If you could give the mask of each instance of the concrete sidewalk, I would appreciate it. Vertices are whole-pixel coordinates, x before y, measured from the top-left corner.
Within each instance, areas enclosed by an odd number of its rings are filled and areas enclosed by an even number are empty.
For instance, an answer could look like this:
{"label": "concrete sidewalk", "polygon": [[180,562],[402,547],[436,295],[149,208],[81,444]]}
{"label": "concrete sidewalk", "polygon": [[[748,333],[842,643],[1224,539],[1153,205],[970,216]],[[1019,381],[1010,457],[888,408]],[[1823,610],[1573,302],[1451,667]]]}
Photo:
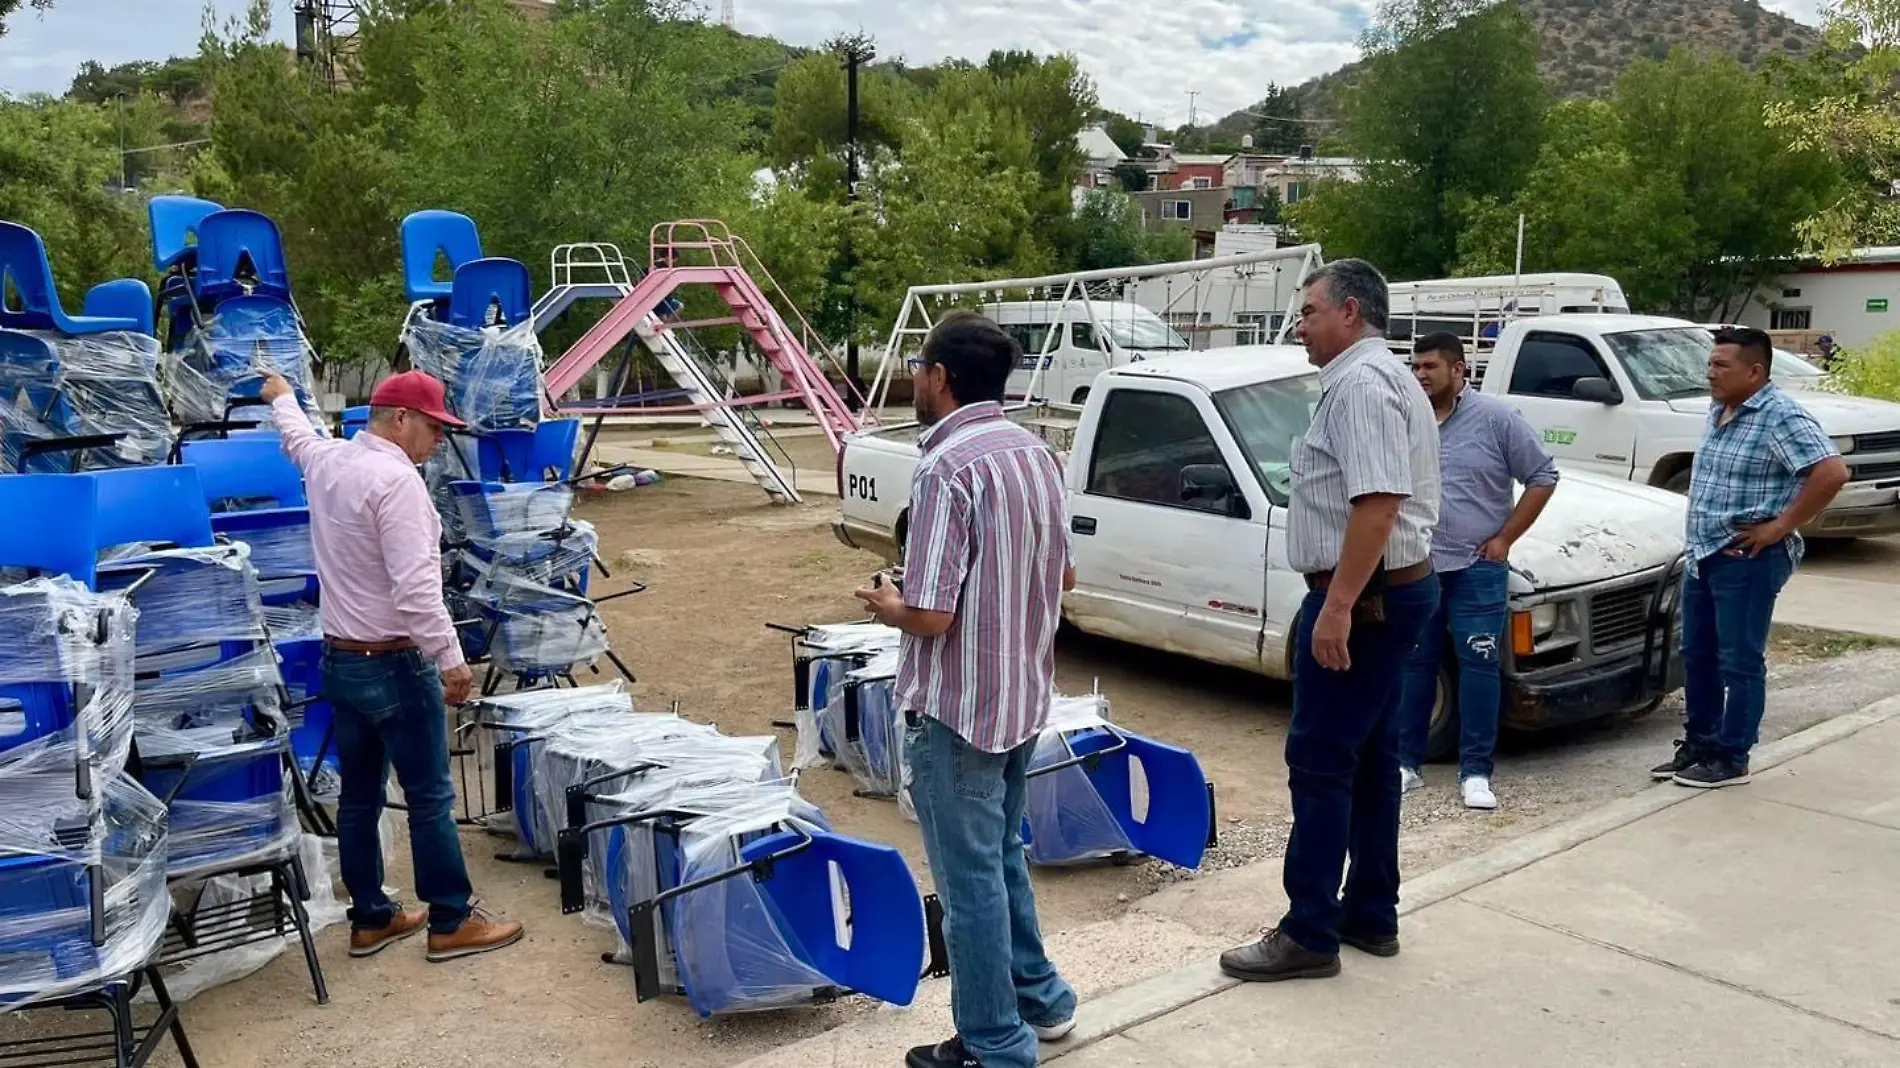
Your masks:
{"label": "concrete sidewalk", "polygon": [[1868,1066],[1900,1064],[1900,759],[1900,698],[1763,747],[1753,784],[1708,794],[1661,787],[1413,881],[1407,892],[1403,955],[1383,961],[1346,950],[1341,978],[1260,986],[1233,984],[1209,961],[1085,1004],[1077,1039],[1045,1051],[1065,1068],[1321,1064],[1330,1068],[1464,1068],[1471,1064],[1562,1066]]}

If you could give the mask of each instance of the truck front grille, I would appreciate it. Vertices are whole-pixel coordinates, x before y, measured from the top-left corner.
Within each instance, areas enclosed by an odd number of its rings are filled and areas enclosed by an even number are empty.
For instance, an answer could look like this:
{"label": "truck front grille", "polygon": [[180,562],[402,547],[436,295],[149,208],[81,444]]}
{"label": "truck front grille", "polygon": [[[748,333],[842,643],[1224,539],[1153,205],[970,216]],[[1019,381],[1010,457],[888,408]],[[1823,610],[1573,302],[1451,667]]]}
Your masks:
{"label": "truck front grille", "polygon": [[1855,451],[1867,453],[1900,451],[1900,431],[1890,431],[1870,434],[1861,434],[1854,437]]}
{"label": "truck front grille", "polygon": [[1609,591],[1593,596],[1590,601],[1590,633],[1593,652],[1600,653],[1643,637],[1654,589],[1648,583]]}
{"label": "truck front grille", "polygon": [[1878,463],[1849,464],[1853,481],[1867,481],[1900,476],[1900,461],[1889,461]]}

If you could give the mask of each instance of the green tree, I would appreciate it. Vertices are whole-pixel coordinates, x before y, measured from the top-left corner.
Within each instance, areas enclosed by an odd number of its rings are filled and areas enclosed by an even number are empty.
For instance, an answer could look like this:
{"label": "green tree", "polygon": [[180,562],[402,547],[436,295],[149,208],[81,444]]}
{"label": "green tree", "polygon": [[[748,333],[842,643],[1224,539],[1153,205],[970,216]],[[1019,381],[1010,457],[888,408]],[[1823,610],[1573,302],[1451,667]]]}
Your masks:
{"label": "green tree", "polygon": [[1801,250],[1832,262],[1858,246],[1900,242],[1900,200],[1892,195],[1900,185],[1900,0],[1836,0],[1822,8],[1824,43],[1790,79],[1795,91],[1767,105],[1768,122],[1796,150],[1825,152],[1852,178],[1834,199],[1800,222]]}
{"label": "green tree", "polygon": [[1133,161],[1126,161],[1113,168],[1112,175],[1123,189],[1128,192],[1140,192],[1148,189],[1150,174],[1148,169]]}
{"label": "green tree", "polygon": [[[21,0],[0,0],[0,37],[6,36],[6,20],[20,8]],[[30,7],[42,11],[49,9],[52,5],[53,0],[30,0]]]}
{"label": "green tree", "polygon": [[1434,277],[1446,273],[1458,257],[1458,238],[1466,223],[1459,213],[1473,203],[1513,196],[1539,152],[1546,94],[1537,72],[1537,38],[1534,26],[1516,4],[1487,5],[1483,0],[1387,0],[1361,42],[1367,56],[1359,82],[1345,93],[1342,137],[1347,152],[1363,161],[1361,182],[1327,184],[1292,213],[1303,232],[1323,242],[1330,254],[1369,258],[1396,278]]}
{"label": "green tree", "polygon": [[1115,190],[1095,189],[1081,195],[1075,214],[1073,246],[1076,257],[1071,265],[1076,270],[1108,269],[1192,258],[1192,236],[1185,230],[1171,226],[1150,232],[1145,228],[1140,209],[1133,198]]}
{"label": "green tree", "polygon": [[1096,119],[1104,122],[1110,139],[1131,159],[1144,155],[1146,130],[1143,125],[1117,112],[1102,110],[1097,112]]}
{"label": "green tree", "polygon": [[1305,124],[1299,121],[1304,116],[1298,98],[1287,88],[1271,82],[1264,97],[1252,108],[1254,123],[1252,131],[1255,139],[1254,150],[1262,153],[1291,155],[1297,152],[1302,144],[1308,143]]}
{"label": "green tree", "polygon": [[81,307],[85,291],[93,285],[114,278],[143,276],[148,255],[143,219],[138,202],[114,191],[119,169],[116,128],[110,111],[98,106],[41,97],[22,102],[0,99],[0,218],[19,222],[38,231],[46,245],[63,307],[76,311]]}
{"label": "green tree", "polygon": [[[832,188],[841,201],[845,192],[848,104],[846,76],[836,55],[826,51],[802,58],[780,73],[777,81],[765,156],[774,168],[810,170],[813,188]],[[859,140],[862,170],[871,170],[901,150],[901,138],[912,89],[901,78],[876,67],[863,67],[859,74]]]}

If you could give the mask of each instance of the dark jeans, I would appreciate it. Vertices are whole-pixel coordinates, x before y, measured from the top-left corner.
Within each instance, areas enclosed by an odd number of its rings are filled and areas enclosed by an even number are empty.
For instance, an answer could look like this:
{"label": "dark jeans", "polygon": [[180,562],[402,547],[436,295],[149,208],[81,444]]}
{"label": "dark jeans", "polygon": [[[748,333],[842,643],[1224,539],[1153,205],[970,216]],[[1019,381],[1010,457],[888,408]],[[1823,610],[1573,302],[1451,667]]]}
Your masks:
{"label": "dark jeans", "polygon": [[1698,562],[1694,573],[1685,578],[1681,596],[1682,635],[1685,676],[1685,733],[1689,743],[1746,768],[1765,710],[1766,648],[1775,600],[1794,568],[1784,545],[1776,545],[1753,558],[1728,556],[1721,551]]}
{"label": "dark jeans", "polygon": [[349,914],[354,928],[373,930],[389,925],[395,908],[383,890],[384,872],[378,826],[385,803],[385,781],[393,766],[407,805],[416,894],[430,905],[430,931],[453,933],[469,915],[472,891],[453,814],[455,792],[449,769],[447,714],[439,671],[416,650],[369,655],[325,649],[322,662],[323,692],[334,707],[341,790],[337,823],[341,873],[353,904]]}
{"label": "dark jeans", "polygon": [[1041,939],[1022,834],[1027,794],[1027,767],[1034,740],[1000,755],[984,752],[935,719],[920,716],[905,736],[910,789],[934,883],[945,911],[945,933],[951,968],[953,1021],[967,1048],[987,1068],[1032,1068],[1037,1062],[1037,1038],[1027,1024],[1052,1025],[1073,1018],[1077,997],[1047,957]]}
{"label": "dark jeans", "polygon": [[1461,778],[1492,775],[1501,704],[1500,651],[1506,635],[1508,565],[1481,559],[1464,570],[1439,573],[1441,591],[1439,605],[1419,638],[1407,666],[1400,709],[1400,759],[1402,766],[1417,770],[1425,756],[1446,637],[1450,638],[1457,666]]}
{"label": "dark jeans", "polygon": [[[1322,954],[1337,954],[1341,925],[1372,938],[1396,935],[1399,886],[1398,847],[1400,792],[1396,715],[1402,666],[1438,603],[1437,576],[1385,591],[1386,621],[1380,624],[1354,623],[1349,640],[1350,671],[1338,672],[1322,668],[1312,655],[1312,626],[1326,600],[1323,591],[1307,594],[1296,633],[1294,711],[1286,747],[1294,822],[1283,865],[1283,883],[1290,905],[1279,929],[1304,948]],[[1344,874],[1344,903],[1339,892]]]}

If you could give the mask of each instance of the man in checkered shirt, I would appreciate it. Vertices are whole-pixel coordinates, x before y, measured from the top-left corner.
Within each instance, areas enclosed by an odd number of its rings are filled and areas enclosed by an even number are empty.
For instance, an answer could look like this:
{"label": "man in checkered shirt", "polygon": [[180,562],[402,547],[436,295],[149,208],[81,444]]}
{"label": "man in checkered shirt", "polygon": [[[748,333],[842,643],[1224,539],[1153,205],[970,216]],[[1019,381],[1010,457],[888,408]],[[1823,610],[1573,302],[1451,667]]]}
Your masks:
{"label": "man in checkered shirt", "polygon": [[1685,736],[1672,759],[1652,769],[1652,778],[1709,790],[1749,781],[1749,757],[1765,708],[1765,649],[1776,597],[1802,556],[1803,544],[1797,530],[1822,512],[1850,478],[1847,467],[1814,417],[1770,381],[1772,343],[1767,334],[1754,328],[1717,331],[1707,370],[1713,404],[1694,460],[1688,502],[1687,538],[1690,561],[1681,596],[1686,709]]}

